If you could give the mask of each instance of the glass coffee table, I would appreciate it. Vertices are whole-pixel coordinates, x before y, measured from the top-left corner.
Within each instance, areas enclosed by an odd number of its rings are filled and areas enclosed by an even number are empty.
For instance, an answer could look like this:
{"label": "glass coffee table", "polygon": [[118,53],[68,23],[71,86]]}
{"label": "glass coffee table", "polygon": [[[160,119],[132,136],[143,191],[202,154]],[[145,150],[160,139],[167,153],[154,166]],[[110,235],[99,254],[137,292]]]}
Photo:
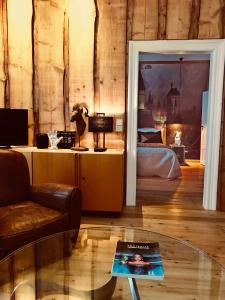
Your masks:
{"label": "glass coffee table", "polygon": [[[28,245],[18,250],[0,262],[0,300],[6,300],[10,299],[17,300],[33,300],[37,299],[48,300],[104,300],[139,299],[144,300],[159,299],[183,299],[200,299],[204,300],[225,299],[225,269],[213,259],[200,250],[188,244],[164,235],[148,231],[131,228],[119,227],[91,227],[74,231],[69,231],[53,235]],[[165,274],[164,280],[137,279],[128,281],[125,277],[111,277],[111,270],[116,245],[118,240],[133,242],[159,242]]]}

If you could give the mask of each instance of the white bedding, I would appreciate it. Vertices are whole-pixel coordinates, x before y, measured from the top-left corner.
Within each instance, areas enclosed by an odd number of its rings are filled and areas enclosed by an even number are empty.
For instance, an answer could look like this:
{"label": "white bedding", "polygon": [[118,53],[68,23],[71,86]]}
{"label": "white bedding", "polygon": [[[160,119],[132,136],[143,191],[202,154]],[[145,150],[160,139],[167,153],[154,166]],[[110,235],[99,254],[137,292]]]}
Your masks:
{"label": "white bedding", "polygon": [[173,150],[165,147],[137,147],[137,176],[143,177],[147,177],[158,176],[164,178],[171,179],[175,179],[181,176],[181,172],[180,165],[178,161],[177,157]]}

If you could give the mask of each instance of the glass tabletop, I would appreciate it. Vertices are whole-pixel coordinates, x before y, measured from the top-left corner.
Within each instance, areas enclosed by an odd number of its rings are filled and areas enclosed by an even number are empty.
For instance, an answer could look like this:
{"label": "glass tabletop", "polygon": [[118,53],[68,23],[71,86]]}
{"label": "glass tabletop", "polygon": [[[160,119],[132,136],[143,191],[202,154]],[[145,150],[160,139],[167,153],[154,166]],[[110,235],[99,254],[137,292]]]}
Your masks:
{"label": "glass tabletop", "polygon": [[132,299],[130,287],[126,277],[111,277],[111,270],[117,242],[119,240],[131,242],[158,242],[163,262],[165,276],[163,280],[136,279],[140,300],[163,299],[204,299],[225,299],[225,269],[212,258],[202,251],[189,244],[167,236],[145,230],[121,227],[91,227],[78,230],[80,232],[70,231],[56,234],[30,244],[18,250],[0,262],[0,299],[32,300],[38,299],[49,300],[107,300]]}

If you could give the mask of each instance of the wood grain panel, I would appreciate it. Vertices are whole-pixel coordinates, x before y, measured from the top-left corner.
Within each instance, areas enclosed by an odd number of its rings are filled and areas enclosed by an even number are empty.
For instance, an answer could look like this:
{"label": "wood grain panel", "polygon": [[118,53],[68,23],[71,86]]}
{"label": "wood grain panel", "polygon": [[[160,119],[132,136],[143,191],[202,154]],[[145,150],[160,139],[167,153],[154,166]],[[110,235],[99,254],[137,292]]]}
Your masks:
{"label": "wood grain panel", "polygon": [[10,88],[10,108],[24,108],[29,110],[29,144],[33,145],[34,126],[33,113],[32,88],[32,38],[31,30],[32,8],[32,2],[29,0],[22,0],[18,6],[18,0],[10,0],[7,2],[8,18],[8,45],[9,65],[8,65]]}
{"label": "wood grain panel", "polygon": [[132,37],[131,35],[132,40],[144,40],[145,38],[145,23],[146,17],[145,19],[146,13],[146,9],[145,0],[133,0],[133,7],[128,9],[132,9],[133,10],[132,23]]}
{"label": "wood grain panel", "polygon": [[161,178],[154,177],[150,178],[137,178],[137,201],[138,205],[158,204],[163,203],[169,207],[173,208],[176,205],[177,208],[194,209],[202,209],[203,192],[204,178],[204,167],[198,161],[192,160],[186,160],[186,166],[181,166],[182,177],[178,179],[172,181]]}
{"label": "wood grain panel", "polygon": [[[99,99],[96,99],[99,104],[99,107],[95,107],[96,112],[102,112],[107,114],[105,115],[118,116],[123,115],[125,110],[125,68],[126,46],[126,0],[120,0],[111,1],[102,0],[97,0],[97,6],[99,18],[98,21],[97,47],[95,50],[97,54],[95,63],[98,70],[99,77],[95,79],[95,86],[98,90],[97,95],[99,95]],[[115,134],[108,135],[107,145],[113,148],[123,148],[124,142],[124,138],[123,134]]]}
{"label": "wood grain panel", "polygon": [[4,25],[3,23],[5,11],[4,10],[5,6],[3,5],[3,1],[1,1],[0,6],[0,108],[3,108],[5,105],[4,95],[5,95],[4,91],[5,87],[5,81],[6,79],[4,71],[4,38],[3,40],[4,32]]}
{"label": "wood grain panel", "polygon": [[36,293],[36,299],[53,299],[57,299],[57,296],[51,293],[49,294],[47,287],[53,283],[54,283],[52,289],[57,291],[55,293],[60,295],[61,299],[70,300],[66,295],[64,297],[64,292],[66,288],[64,285],[65,281],[66,270],[64,270],[64,258],[65,256],[64,251],[64,247],[61,246],[64,245],[64,237],[62,234],[61,236],[53,238],[49,240],[49,239],[44,240],[35,246],[36,254],[36,287],[35,285]]}
{"label": "wood grain panel", "polygon": [[[130,40],[132,40],[132,34],[133,18],[133,0],[127,0],[127,14],[126,18],[127,24],[126,32],[127,38],[127,43]],[[127,46],[127,53],[128,51],[128,44]]]}
{"label": "wood grain panel", "polygon": [[224,5],[223,1],[217,0],[202,0],[201,3],[200,13],[199,28],[199,34],[198,38],[202,38],[200,39],[207,38],[219,38],[222,36],[223,30],[222,22],[223,16]]}
{"label": "wood grain panel", "polygon": [[[33,184],[38,184],[51,182],[52,183],[59,183],[64,184],[75,185],[76,180],[75,175],[75,157],[74,153],[33,153]],[[67,172],[62,172],[62,170],[67,170]]]}
{"label": "wood grain panel", "polygon": [[63,4],[64,1],[57,0],[51,1],[35,0],[35,14],[36,32],[35,49],[36,53],[35,58],[35,65],[37,65],[37,78],[36,86],[38,90],[39,122],[40,131],[45,132],[51,130],[64,130],[64,115],[63,111],[64,106],[63,87],[64,64],[63,55],[63,38],[64,14],[65,8]]}
{"label": "wood grain panel", "polygon": [[145,23],[145,32],[144,39],[147,40],[153,40],[157,39],[158,27],[158,0],[154,0],[150,1],[146,1]]}
{"label": "wood grain panel", "polygon": [[136,0],[132,1],[128,1],[128,8],[127,6],[128,14],[128,40],[152,40],[157,39],[158,27],[158,0],[147,1],[145,0]]}
{"label": "wood grain panel", "polygon": [[[32,0],[33,15],[32,16],[32,66],[33,70],[32,85],[33,106],[34,127],[34,135],[35,135],[40,132],[39,119],[39,90],[38,86],[39,82],[38,77],[38,68],[37,64],[38,58],[38,46],[37,48],[38,40],[38,23],[36,19],[37,4],[37,0]],[[36,144],[36,140],[34,144],[35,146]]]}
{"label": "wood grain panel", "polygon": [[[69,18],[69,90],[69,112],[71,115],[73,104],[84,102],[88,105],[90,113],[94,112],[94,62],[94,35],[96,11],[94,0],[80,0],[76,1],[70,0],[68,8]],[[87,128],[81,139],[85,139],[85,146],[93,147],[93,141],[92,134],[87,132]],[[71,123],[70,129],[74,131],[74,123]]]}
{"label": "wood grain panel", "polygon": [[[35,245],[36,255],[36,268],[33,275],[36,275],[36,283],[34,288],[36,292],[36,299],[51,300],[73,300],[83,299],[87,300],[102,299],[108,300],[112,298],[108,294],[114,290],[113,298],[126,300],[131,299],[129,286],[127,282],[127,278],[118,278],[116,288],[108,283],[111,278],[110,271],[116,245],[118,240],[125,240],[135,242],[151,242],[158,241],[160,245],[160,252],[162,256],[166,276],[163,281],[152,280],[150,285],[148,280],[138,280],[138,288],[141,300],[149,300],[149,294],[154,299],[161,299],[174,300],[189,299],[220,300],[224,299],[225,285],[224,271],[222,267],[200,250],[193,247],[191,244],[176,240],[172,238],[149,231],[129,228],[113,228],[111,226],[100,228],[88,228],[80,231],[76,242],[71,250],[71,239],[69,234],[63,234],[43,240]],[[22,254],[30,261],[29,253],[26,251]],[[117,222],[119,218],[110,219],[111,222]],[[27,264],[21,261],[22,265],[27,269]],[[146,221],[154,223],[156,220],[149,219]],[[24,270],[21,266],[20,275],[22,275]],[[197,230],[189,234],[194,236]],[[23,281],[20,285],[25,285],[28,283]],[[133,223],[132,216],[129,221]],[[200,240],[205,239],[202,236]]]}
{"label": "wood grain panel", "polygon": [[157,36],[159,40],[166,39],[167,23],[167,4],[168,0],[159,0],[159,9],[158,26],[158,32]]}
{"label": "wood grain panel", "polygon": [[[117,218],[106,216],[83,215],[81,223],[83,227],[99,225],[106,226],[131,226],[138,227],[175,237],[181,240],[184,240],[205,251],[212,256],[225,267],[225,244],[224,240],[225,226],[225,212],[203,210],[201,206],[202,198],[202,192],[200,192],[200,185],[202,185],[202,179],[204,175],[204,168],[198,170],[192,165],[189,172],[188,167],[182,167],[185,171],[185,177],[182,176],[182,181],[178,193],[171,199],[171,193],[174,188],[176,183],[171,181],[169,186],[168,180],[159,179],[155,178],[155,185],[150,185],[150,179],[143,180],[142,187],[140,184],[139,196],[138,201],[142,202],[142,205],[134,207],[124,207],[120,217]],[[169,188],[163,193],[162,188],[163,181]],[[163,201],[160,198],[159,193],[163,194]],[[157,197],[153,203],[154,195]],[[186,192],[189,192],[188,197]]]}
{"label": "wood grain panel", "polygon": [[69,130],[70,128],[70,117],[69,98],[69,20],[67,6],[66,9],[64,13],[64,30],[63,34],[64,38],[63,44],[63,48],[64,72],[63,91],[64,99],[64,114],[65,126],[65,130]]}
{"label": "wood grain panel", "polygon": [[[14,282],[15,286],[19,285],[18,286],[15,293],[15,300],[34,300],[36,299],[35,290],[35,274],[34,270],[35,270],[34,248],[35,247],[31,246],[29,247],[25,248],[23,252],[19,252],[15,254],[14,259]],[[24,284],[20,285],[22,281]]]}
{"label": "wood grain panel", "polygon": [[167,38],[170,39],[187,39],[188,37],[189,29],[190,25],[191,15],[192,0],[185,0],[181,1],[173,0],[168,0],[167,9]]}
{"label": "wood grain panel", "polygon": [[[123,155],[91,154],[84,155],[80,155],[80,183],[79,185],[81,189],[83,197],[83,204],[82,208],[85,210],[102,211],[121,211],[122,207],[123,199]],[[112,173],[114,178],[112,184]]]}
{"label": "wood grain panel", "polygon": [[33,183],[32,172],[32,152],[28,150],[27,152],[25,147],[24,149],[23,147],[21,148],[16,148],[15,150],[22,153],[25,157],[27,161],[28,166],[29,170],[30,180],[31,185]]}
{"label": "wood grain panel", "polygon": [[5,260],[1,262],[0,267],[0,294],[2,294],[6,296],[3,298],[10,299],[11,293],[13,289],[13,258],[11,259]]}
{"label": "wood grain panel", "polygon": [[188,34],[189,39],[196,39],[198,38],[199,30],[199,24],[200,10],[201,0],[192,0],[191,17],[189,32],[189,36]]}
{"label": "wood grain panel", "polygon": [[10,108],[10,91],[9,87],[10,83],[9,81],[8,64],[8,27],[7,4],[7,0],[3,0],[2,2],[3,10],[3,34],[4,52],[4,67],[5,79],[6,79],[4,83],[4,94],[5,106],[6,108]]}
{"label": "wood grain panel", "polygon": [[218,208],[223,211],[225,211],[225,202],[224,198],[225,200],[224,194],[225,196],[225,169],[224,169],[220,171],[220,184],[221,182],[220,191],[220,198],[221,196],[219,203]]}

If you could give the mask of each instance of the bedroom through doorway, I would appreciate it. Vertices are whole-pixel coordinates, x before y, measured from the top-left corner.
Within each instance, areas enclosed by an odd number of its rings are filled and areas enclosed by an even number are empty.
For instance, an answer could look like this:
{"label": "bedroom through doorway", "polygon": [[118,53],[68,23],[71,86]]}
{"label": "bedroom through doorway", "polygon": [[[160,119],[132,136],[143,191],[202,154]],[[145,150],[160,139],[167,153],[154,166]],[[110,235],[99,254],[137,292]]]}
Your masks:
{"label": "bedroom through doorway", "polygon": [[166,205],[170,207],[192,209],[202,209],[204,181],[207,124],[208,118],[208,95],[209,83],[210,55],[202,53],[196,54],[163,54],[140,52],[139,57],[138,88],[137,127],[137,145],[136,194],[137,205]]}

